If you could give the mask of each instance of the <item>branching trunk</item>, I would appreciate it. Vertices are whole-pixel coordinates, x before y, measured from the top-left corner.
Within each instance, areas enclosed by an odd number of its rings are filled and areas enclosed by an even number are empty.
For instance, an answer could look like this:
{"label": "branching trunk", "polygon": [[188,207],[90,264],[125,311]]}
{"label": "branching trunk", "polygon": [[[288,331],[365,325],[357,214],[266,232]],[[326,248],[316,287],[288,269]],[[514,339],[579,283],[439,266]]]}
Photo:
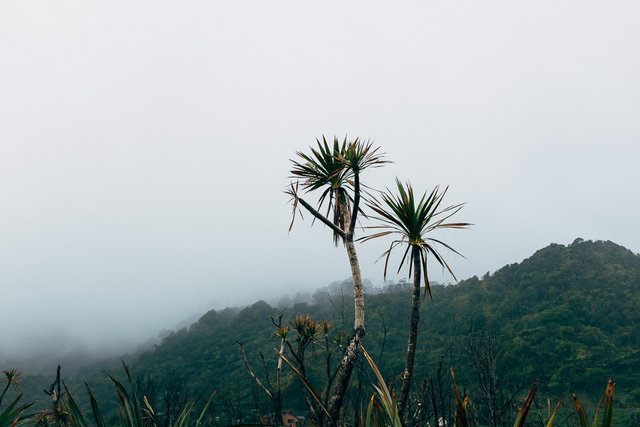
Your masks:
{"label": "branching trunk", "polygon": [[364,328],[354,330],[354,334],[349,343],[339,366],[333,393],[329,400],[328,405],[329,418],[323,419],[323,425],[334,425],[339,416],[340,410],[344,402],[344,398],[355,363],[356,356],[364,335]]}
{"label": "branching trunk", "polygon": [[[352,337],[349,343],[338,368],[335,385],[331,396],[328,402],[328,410],[330,419],[324,420],[326,425],[333,425],[338,418],[341,409],[360,345],[365,334],[364,301],[364,294],[360,269],[355,246],[353,240],[354,230],[351,228],[345,231],[345,237],[344,241],[351,268],[352,274],[354,294],[354,329]],[[357,216],[358,203],[354,204],[353,218],[348,206],[345,192],[340,192],[338,198],[338,202],[342,204],[342,210],[344,217],[344,224],[347,224],[351,227],[355,227],[355,216]],[[356,183],[355,187],[356,201],[359,201],[359,182],[356,175]]]}
{"label": "branching trunk", "polygon": [[354,243],[354,234],[360,202],[360,191],[359,172],[354,170],[354,194],[352,212],[347,191],[343,188],[335,188],[335,197],[334,220],[331,221],[298,196],[296,190],[292,187],[290,194],[295,198],[294,207],[298,202],[317,219],[332,229],[335,241],[342,240],[345,246],[349,260],[352,274],[354,294],[354,331],[341,360],[335,375],[335,381],[332,392],[327,400],[327,413],[322,414],[321,425],[334,425],[338,420],[360,345],[365,334],[364,301],[364,296],[361,273]]}
{"label": "branching trunk", "polygon": [[412,381],[418,332],[420,300],[421,264],[420,249],[416,246],[412,246],[413,277],[413,289],[411,307],[411,314],[408,343],[406,361],[405,367],[398,405],[398,411],[401,419],[402,419],[406,408]]}

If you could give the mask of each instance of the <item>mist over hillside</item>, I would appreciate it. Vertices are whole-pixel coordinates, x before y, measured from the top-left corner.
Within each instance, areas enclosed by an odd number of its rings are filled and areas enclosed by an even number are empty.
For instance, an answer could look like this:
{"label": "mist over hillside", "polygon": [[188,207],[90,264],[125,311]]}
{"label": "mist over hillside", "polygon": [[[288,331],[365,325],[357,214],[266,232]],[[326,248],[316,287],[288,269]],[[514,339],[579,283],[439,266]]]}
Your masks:
{"label": "mist over hillside", "polygon": [[[49,374],[55,371],[57,364],[63,365],[67,374],[99,368],[105,363],[124,357],[128,359],[151,349],[160,344],[167,336],[193,324],[208,311],[229,308],[234,312],[255,303],[256,299],[248,299],[243,303],[231,307],[212,300],[208,308],[186,315],[179,321],[169,324],[156,315],[152,318],[158,326],[134,331],[136,325],[124,326],[118,334],[96,324],[83,329],[81,324],[72,326],[78,319],[66,320],[61,328],[43,322],[40,326],[29,331],[28,335],[13,336],[9,334],[3,338],[3,343],[0,349],[0,365],[15,367],[34,374]],[[307,304],[332,303],[332,299],[352,297],[352,279],[346,278],[310,291],[302,289],[285,292],[262,299],[275,307],[286,308],[302,303]],[[383,288],[383,284],[376,286],[372,281],[364,279],[365,292],[370,295],[379,293]]]}
{"label": "mist over hillside", "polygon": [[[98,366],[104,362],[125,356],[130,357],[151,349],[169,335],[193,324],[206,312],[213,309],[220,310],[231,306],[223,301],[210,300],[206,305],[202,303],[198,304],[201,308],[195,310],[188,307],[176,307],[176,311],[169,316],[151,312],[146,314],[141,310],[140,316],[133,321],[125,322],[119,321],[118,316],[122,317],[122,313],[110,314],[108,318],[79,319],[71,313],[65,312],[56,315],[53,323],[44,318],[31,319],[32,326],[26,329],[24,323],[13,328],[7,326],[0,349],[0,365],[16,367],[26,372],[48,374],[54,371],[57,364],[63,365],[67,373]],[[298,303],[317,303],[326,300],[327,295],[343,295],[350,298],[352,291],[351,279],[343,279],[311,291],[300,288],[262,298],[275,307],[288,307]],[[364,280],[365,290],[371,294],[379,292],[381,288],[375,286],[370,280]],[[255,303],[255,299],[246,296],[245,300],[232,306],[238,310]]]}
{"label": "mist over hillside", "polygon": [[[616,400],[633,411],[640,406],[640,353],[637,349],[640,342],[640,255],[609,241],[587,241],[576,239],[569,245],[552,244],[539,250],[519,263],[508,264],[495,272],[470,278],[451,286],[432,284],[433,300],[428,300],[421,306],[420,333],[416,355],[416,382],[432,380],[444,362],[455,370],[457,381],[471,397],[478,396],[475,368],[464,346],[469,339],[481,346],[489,337],[496,346],[496,377],[503,393],[524,389],[537,380],[541,397],[566,400],[573,391],[596,401],[607,378],[617,381]],[[157,387],[177,381],[185,394],[193,398],[219,391],[221,397],[215,402],[213,412],[220,414],[243,414],[256,406],[268,412],[268,402],[261,401],[244,364],[238,342],[243,342],[250,365],[261,366],[261,353],[271,365],[274,349],[274,320],[281,316],[285,324],[300,314],[330,324],[327,340],[339,340],[352,329],[353,301],[350,279],[334,282],[311,293],[299,292],[271,304],[261,300],[248,306],[209,310],[195,321],[143,343],[124,357],[140,386],[153,384]],[[364,345],[391,386],[397,385],[398,376],[402,371],[406,342],[411,284],[401,280],[377,287],[367,283],[367,332]],[[86,350],[69,353],[63,364],[66,384],[79,391],[88,380],[100,401],[111,402],[113,390],[101,370],[112,373],[122,371],[120,360]],[[56,363],[39,364],[40,376],[28,371],[24,389],[27,399],[41,399],[43,385],[50,383]],[[295,375],[288,371],[284,375],[283,397],[291,409],[301,414],[306,410]],[[309,380],[322,382],[324,353],[320,346],[309,354]],[[356,405],[359,386],[369,387],[365,368],[364,375],[351,390]],[[51,352],[40,355],[43,362],[51,357]],[[446,378],[442,390],[451,390]]]}
{"label": "mist over hillside", "polygon": [[174,325],[169,329],[165,328],[148,334],[144,331],[128,332],[124,329],[122,333],[116,335],[97,327],[76,331],[72,333],[45,325],[26,336],[5,339],[0,350],[0,363],[4,366],[12,366],[30,373],[47,374],[55,371],[56,366],[60,364],[64,366],[66,371],[72,373],[79,370],[99,366],[107,361],[114,360],[124,356],[128,357],[150,349],[161,342],[171,332],[189,325],[201,315],[195,314]]}
{"label": "mist over hillside", "polygon": [[[230,310],[229,313],[235,313],[246,307],[253,305],[256,300],[247,300],[245,304],[238,305],[233,308],[219,304],[183,317],[180,321],[167,325],[160,322],[155,328],[130,334],[125,325],[122,333],[117,334],[98,328],[90,328],[82,334],[81,329],[65,322],[60,328],[44,323],[27,336],[17,337],[12,346],[12,336],[3,337],[3,346],[0,350],[0,361],[4,367],[9,366],[15,367],[31,373],[48,374],[54,371],[57,364],[61,364],[69,374],[83,370],[99,369],[100,366],[124,356],[128,360],[157,347],[168,337],[182,330],[186,331],[204,315],[212,310]],[[312,291],[297,290],[263,299],[272,307],[290,312],[295,307],[319,305],[335,309],[352,299],[352,284],[350,278],[336,281]],[[409,286],[403,279],[398,282],[381,283],[377,285],[368,280],[364,281],[365,293],[370,296],[405,288]],[[490,273],[483,275],[483,280],[492,281]],[[583,243],[583,239],[577,239],[570,247]],[[478,278],[472,278],[461,282],[462,286]],[[547,268],[540,264],[536,269]],[[83,322],[76,318],[73,322]],[[540,274],[531,271],[530,275]],[[622,252],[633,253],[626,249]],[[502,269],[495,274],[501,275]]]}

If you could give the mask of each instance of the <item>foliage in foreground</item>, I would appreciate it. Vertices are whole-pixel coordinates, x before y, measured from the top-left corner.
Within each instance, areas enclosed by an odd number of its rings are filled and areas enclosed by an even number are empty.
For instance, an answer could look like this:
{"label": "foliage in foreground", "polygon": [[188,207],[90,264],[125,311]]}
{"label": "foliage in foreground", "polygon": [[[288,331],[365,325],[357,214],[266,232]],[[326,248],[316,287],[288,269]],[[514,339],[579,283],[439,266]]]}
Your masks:
{"label": "foliage in foreground", "polygon": [[[52,409],[25,416],[23,414],[33,403],[19,404],[22,394],[18,395],[0,414],[0,427],[26,425],[84,427],[95,425],[99,427],[108,426],[88,385],[86,389],[91,401],[93,419],[89,420],[80,408],[66,386],[63,384],[64,390],[59,396],[54,396]],[[195,401],[188,402],[174,420],[160,420],[145,396],[142,397],[142,406],[138,397],[128,367],[122,362],[129,382],[128,388],[111,376],[107,374],[113,384],[119,404],[120,425],[130,427],[182,427],[215,425],[207,411],[216,393],[213,393],[204,406],[194,423],[193,412]],[[363,347],[362,352],[371,370],[375,376],[375,381],[372,385],[375,392],[371,396],[360,425],[364,427],[384,426],[391,427],[401,427],[405,425],[400,418],[395,393],[390,389],[373,360]],[[587,417],[577,397],[573,393],[573,399],[580,427],[610,427],[614,425],[613,409],[615,383],[609,380],[605,392],[596,408],[592,422],[588,422]],[[478,425],[469,419],[467,412],[469,397],[461,398],[452,369],[451,372],[453,393],[455,397],[455,411],[454,426],[459,427]],[[532,406],[537,389],[535,382],[517,413],[513,427],[524,427],[527,416]],[[553,427],[560,403],[559,401],[553,412],[543,425]],[[59,382],[51,386],[61,391]],[[277,421],[272,425],[281,425]]]}
{"label": "foliage in foreground", "polygon": [[[31,414],[25,414],[26,410],[33,406],[36,402],[19,403],[22,398],[22,394],[18,395],[5,409],[0,412],[0,427],[29,425],[42,426],[88,427],[89,426],[106,427],[111,424],[106,422],[99,405],[90,387],[85,385],[91,406],[91,419],[82,411],[66,385],[60,380],[60,366],[58,366],[56,379],[49,390],[43,391],[51,397],[51,408]],[[216,393],[214,392],[205,404],[197,418],[193,414],[196,401],[187,402],[176,417],[167,419],[158,416],[146,396],[139,397],[128,367],[123,360],[122,364],[128,380],[128,388],[112,376],[106,374],[113,384],[118,402],[118,409],[119,425],[130,427],[183,427],[212,425],[211,419],[207,418],[209,414],[209,407]],[[18,388],[18,384],[14,379],[13,386]],[[0,394],[0,405],[3,397],[5,393]],[[5,374],[8,379],[9,374],[5,370]]]}
{"label": "foliage in foreground", "polygon": [[[589,423],[583,409],[578,400],[574,393],[573,398],[577,414],[578,414],[580,427],[609,427],[613,426],[613,395],[615,384],[610,379],[607,384],[605,392],[595,410],[595,414],[591,423]],[[461,400],[454,377],[453,371],[451,371],[456,404],[455,423],[455,427],[468,427],[470,424],[467,417],[467,407],[468,397]],[[524,401],[517,414],[513,427],[523,427],[532,404],[537,390],[536,383],[534,383]],[[547,427],[552,427],[555,421],[556,415],[561,404],[559,401],[553,412],[544,425]],[[601,409],[604,411],[601,419],[599,418]]]}

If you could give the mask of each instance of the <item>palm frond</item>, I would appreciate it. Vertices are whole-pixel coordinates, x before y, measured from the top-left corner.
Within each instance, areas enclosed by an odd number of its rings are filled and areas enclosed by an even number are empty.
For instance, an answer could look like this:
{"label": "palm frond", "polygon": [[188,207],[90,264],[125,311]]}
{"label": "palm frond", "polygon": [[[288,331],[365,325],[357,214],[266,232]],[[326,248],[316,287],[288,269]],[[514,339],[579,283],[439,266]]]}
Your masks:
{"label": "palm frond", "polygon": [[353,142],[349,143],[345,151],[336,158],[340,161],[356,174],[370,167],[380,167],[391,162],[383,159],[385,153],[378,153],[380,147],[374,147],[372,141],[362,142],[357,138]]}
{"label": "palm frond", "polygon": [[298,204],[299,200],[298,194],[299,182],[294,183],[290,183],[290,187],[286,190],[285,189],[285,194],[291,196],[290,202],[291,202],[293,206],[292,219],[288,231],[291,232],[295,221],[296,216],[296,212],[300,212],[301,219],[302,217],[302,211],[298,208]]}
{"label": "palm frond", "polygon": [[[379,148],[373,147],[372,142],[362,142],[358,139],[348,142],[346,137],[340,142],[336,136],[331,145],[323,135],[322,140],[316,139],[316,146],[310,148],[308,153],[296,152],[297,158],[292,160],[291,178],[297,179],[295,189],[293,184],[284,192],[291,195],[294,208],[291,229],[299,202],[306,208],[306,206],[298,195],[298,186],[306,192],[322,190],[314,210],[322,212],[325,219],[333,225],[333,240],[336,245],[342,240],[351,240],[356,227],[359,213],[366,216],[360,206],[360,200],[369,200],[361,194],[359,174],[363,170],[370,167],[378,167],[388,163],[379,152]],[[321,219],[315,213],[313,219]]]}
{"label": "palm frond", "polygon": [[422,245],[423,249],[424,247],[428,253],[431,253],[437,262],[444,268],[446,268],[453,278],[457,281],[457,279],[452,270],[446,261],[434,247],[424,244],[426,245]]}
{"label": "palm frond", "polygon": [[[337,245],[346,232],[345,225],[345,207],[350,199],[345,190],[348,181],[353,175],[353,171],[346,166],[340,159],[347,149],[347,138],[341,143],[335,138],[331,147],[323,135],[322,141],[316,139],[317,147],[310,147],[311,154],[297,152],[298,160],[291,160],[293,164],[291,171],[291,177],[302,181],[296,184],[295,192],[293,190],[293,185],[285,192],[291,195],[295,194],[294,202],[294,209],[301,200],[297,193],[298,184],[307,192],[324,189],[318,200],[316,211],[321,211],[326,203],[326,213],[323,217],[333,224],[333,241]],[[336,228],[342,230],[342,233],[337,232]],[[314,214],[314,222],[318,216]]]}
{"label": "palm frond", "polygon": [[302,186],[307,191],[312,191],[328,185],[333,188],[338,188],[344,185],[346,178],[352,176],[352,171],[345,166],[344,162],[339,159],[346,151],[347,143],[346,139],[341,144],[336,137],[332,148],[323,135],[323,141],[316,140],[317,144],[317,148],[310,147],[311,155],[300,152],[295,153],[304,161],[291,160],[293,165],[291,172],[293,178],[299,178],[303,179]]}
{"label": "palm frond", "polygon": [[[374,212],[373,218],[379,221],[379,225],[375,225],[367,228],[378,229],[375,233],[362,237],[358,241],[366,241],[393,234],[401,234],[403,237],[401,241],[407,243],[409,247],[416,246],[420,248],[422,269],[424,274],[425,293],[431,295],[428,278],[427,261],[427,256],[432,256],[436,262],[449,272],[453,278],[457,280],[451,268],[438,250],[438,246],[446,249],[457,255],[463,256],[450,245],[439,239],[430,237],[431,232],[444,229],[463,229],[468,227],[472,224],[465,222],[454,222],[449,220],[461,210],[464,204],[453,205],[441,208],[444,197],[448,191],[448,187],[441,191],[437,186],[430,191],[417,198],[412,187],[409,183],[404,184],[396,177],[396,192],[389,190],[381,194],[379,199],[374,196],[367,203],[368,207]],[[388,261],[391,253],[399,241],[395,241],[381,257],[385,259],[385,281]],[[398,273],[403,267],[407,259],[408,249],[406,249],[399,264]],[[409,262],[409,275],[411,275],[413,263]]]}

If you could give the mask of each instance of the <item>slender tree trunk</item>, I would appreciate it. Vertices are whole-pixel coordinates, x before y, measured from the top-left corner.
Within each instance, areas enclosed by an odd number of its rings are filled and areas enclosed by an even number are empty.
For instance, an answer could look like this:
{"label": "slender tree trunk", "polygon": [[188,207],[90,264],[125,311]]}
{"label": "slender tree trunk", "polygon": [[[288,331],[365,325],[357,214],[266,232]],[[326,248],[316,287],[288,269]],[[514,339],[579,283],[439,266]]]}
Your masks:
{"label": "slender tree trunk", "polygon": [[411,307],[411,314],[409,334],[406,361],[398,404],[398,410],[401,419],[403,419],[406,408],[412,381],[419,323],[421,266],[420,250],[418,246],[412,246],[413,277],[413,289]]}
{"label": "slender tree trunk", "polygon": [[349,206],[346,202],[346,195],[344,195],[346,208],[344,212],[345,214],[344,220],[347,227],[345,235],[345,244],[352,273],[354,294],[354,311],[355,315],[354,324],[354,330],[363,329],[365,324],[364,315],[364,294],[360,269],[353,239],[360,202],[360,188],[359,173],[356,172],[354,176],[354,202],[353,206],[354,212],[349,212]]}
{"label": "slender tree trunk", "polygon": [[[330,425],[335,424],[343,404],[344,399],[360,345],[365,334],[364,319],[364,295],[361,274],[355,246],[353,240],[353,230],[350,229],[346,231],[345,245],[352,273],[354,294],[354,308],[355,312],[354,321],[354,330],[350,341],[338,368],[338,372],[336,376],[336,382],[331,396],[328,402],[328,410],[330,419],[323,420],[323,424]],[[346,196],[341,192],[338,200],[343,204],[344,223],[351,227],[353,224],[346,200]],[[357,215],[356,211],[353,215]]]}
{"label": "slender tree trunk", "polygon": [[364,329],[365,325],[364,298],[364,294],[360,269],[355,247],[354,242],[351,240],[345,242],[345,244],[351,268],[353,281],[354,301],[354,331],[360,328]]}
{"label": "slender tree trunk", "polygon": [[364,329],[360,328],[354,331],[354,334],[348,345],[345,353],[340,363],[336,377],[336,381],[333,392],[328,404],[328,410],[330,418],[323,420],[323,425],[334,425],[338,419],[352,372],[356,357],[364,335]]}
{"label": "slender tree trunk", "polygon": [[276,381],[276,386],[274,402],[274,421],[273,419],[274,426],[279,426],[283,421],[282,409],[281,390],[281,382],[282,360],[282,355],[284,354],[285,346],[285,340],[281,338],[281,343],[278,360],[277,366]]}

